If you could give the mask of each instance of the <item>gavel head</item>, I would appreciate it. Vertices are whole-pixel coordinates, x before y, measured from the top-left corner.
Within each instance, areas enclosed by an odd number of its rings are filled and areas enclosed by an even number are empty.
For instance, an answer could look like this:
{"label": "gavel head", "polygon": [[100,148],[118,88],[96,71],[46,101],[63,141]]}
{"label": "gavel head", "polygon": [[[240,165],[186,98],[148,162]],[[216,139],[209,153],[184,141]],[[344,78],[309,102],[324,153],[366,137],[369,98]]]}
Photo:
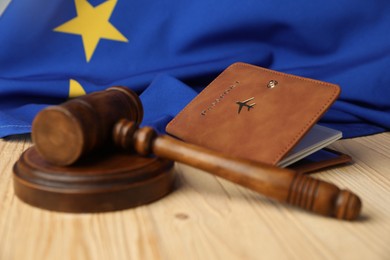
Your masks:
{"label": "gavel head", "polygon": [[137,94],[125,87],[111,87],[104,91],[96,92],[66,102],[61,105],[48,107],[39,112],[35,118],[32,125],[32,139],[39,154],[47,161],[53,164],[62,166],[69,165],[77,161],[81,157],[96,148],[111,142],[111,135],[115,123],[121,119],[126,119],[141,123],[143,116],[143,110],[141,102]]}

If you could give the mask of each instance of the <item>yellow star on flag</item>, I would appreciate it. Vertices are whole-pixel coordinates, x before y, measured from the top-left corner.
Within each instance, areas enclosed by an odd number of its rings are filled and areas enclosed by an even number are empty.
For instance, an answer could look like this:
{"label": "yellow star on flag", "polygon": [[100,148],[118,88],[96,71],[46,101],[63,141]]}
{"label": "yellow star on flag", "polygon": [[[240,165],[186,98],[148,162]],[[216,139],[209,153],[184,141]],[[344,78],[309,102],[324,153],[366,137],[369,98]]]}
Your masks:
{"label": "yellow star on flag", "polygon": [[75,98],[86,94],[85,90],[84,89],[81,84],[77,81],[73,79],[70,79],[69,84],[69,98]]}
{"label": "yellow star on flag", "polygon": [[59,32],[80,35],[82,38],[87,62],[90,61],[98,44],[101,39],[105,39],[126,42],[128,42],[127,38],[120,33],[109,21],[113,11],[117,3],[117,0],[109,0],[95,7],[90,4],[87,0],[75,0],[75,4],[77,13],[76,17],[55,28],[54,31]]}

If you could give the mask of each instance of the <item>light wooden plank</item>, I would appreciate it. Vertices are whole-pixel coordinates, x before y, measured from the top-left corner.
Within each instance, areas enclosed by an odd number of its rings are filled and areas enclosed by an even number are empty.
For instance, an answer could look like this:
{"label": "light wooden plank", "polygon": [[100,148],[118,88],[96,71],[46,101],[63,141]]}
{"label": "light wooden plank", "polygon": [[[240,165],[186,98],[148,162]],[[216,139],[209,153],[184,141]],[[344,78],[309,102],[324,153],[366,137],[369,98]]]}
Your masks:
{"label": "light wooden plank", "polygon": [[261,195],[198,170],[181,164],[176,165],[177,187],[173,193],[154,203],[136,208],[117,212],[94,214],[69,214],[45,211],[24,204],[15,197],[12,186],[12,166],[22,152],[32,143],[24,136],[0,141],[0,259],[181,259],[389,259],[390,253],[390,164],[390,132],[372,136],[339,141],[331,147],[352,155],[356,163],[347,166],[335,168],[318,173],[314,176],[333,183],[341,187],[347,188],[361,196],[364,204],[361,218],[354,222],[341,221],[311,214],[270,200]]}

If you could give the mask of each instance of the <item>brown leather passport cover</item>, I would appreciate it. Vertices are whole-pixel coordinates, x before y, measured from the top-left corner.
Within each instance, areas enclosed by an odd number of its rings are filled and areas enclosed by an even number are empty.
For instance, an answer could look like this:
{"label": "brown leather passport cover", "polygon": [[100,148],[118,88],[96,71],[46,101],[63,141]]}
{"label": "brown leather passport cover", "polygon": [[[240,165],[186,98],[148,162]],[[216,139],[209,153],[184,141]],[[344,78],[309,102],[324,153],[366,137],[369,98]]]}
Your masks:
{"label": "brown leather passport cover", "polygon": [[336,85],[324,82],[279,72],[243,63],[235,63],[227,68],[179,113],[167,126],[166,132],[187,142],[195,144],[230,155],[263,162],[275,165],[281,160],[320,118],[337,98],[341,89]]}
{"label": "brown leather passport cover", "polygon": [[351,163],[353,162],[352,158],[348,155],[328,148],[323,148],[315,153],[314,156],[311,155],[287,167],[299,173],[306,174],[314,173],[318,171],[323,169],[341,165]]}

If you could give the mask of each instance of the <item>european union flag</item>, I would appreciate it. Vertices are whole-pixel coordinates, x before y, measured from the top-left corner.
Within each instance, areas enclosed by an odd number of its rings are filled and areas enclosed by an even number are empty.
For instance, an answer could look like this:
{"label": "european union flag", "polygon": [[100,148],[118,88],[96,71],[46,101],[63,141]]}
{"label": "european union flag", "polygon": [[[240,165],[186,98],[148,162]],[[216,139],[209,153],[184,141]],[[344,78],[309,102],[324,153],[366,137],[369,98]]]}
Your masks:
{"label": "european union flag", "polygon": [[369,1],[365,0],[292,1],[286,0],[208,1],[204,0],[190,1],[61,0],[5,0],[0,5],[0,137],[29,132],[32,119],[39,110],[48,105],[61,103],[69,98],[99,90],[115,85],[122,85],[131,88],[141,95],[145,110],[144,124],[152,125],[162,131],[167,123],[204,87],[227,66],[238,61],[245,62],[276,70],[339,84],[343,90],[340,98],[321,121],[328,126],[342,130],[347,137],[370,134],[390,129],[390,60],[390,0]]}

